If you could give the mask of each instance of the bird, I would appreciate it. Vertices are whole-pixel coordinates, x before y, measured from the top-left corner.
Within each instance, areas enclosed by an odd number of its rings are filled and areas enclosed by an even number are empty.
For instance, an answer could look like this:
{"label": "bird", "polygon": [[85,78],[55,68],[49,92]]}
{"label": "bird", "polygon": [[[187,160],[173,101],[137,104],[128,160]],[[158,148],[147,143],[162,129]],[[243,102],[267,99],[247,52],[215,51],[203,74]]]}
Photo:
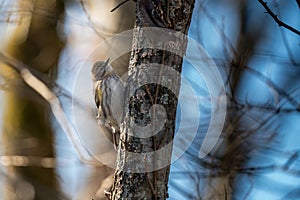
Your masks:
{"label": "bird", "polygon": [[95,62],[91,70],[94,89],[93,88],[94,94],[94,99],[97,109],[97,114],[96,118],[99,126],[103,128],[108,129],[111,135],[112,141],[116,150],[117,150],[119,144],[120,132],[119,124],[123,109],[123,98],[124,94],[123,89],[124,87],[120,79],[120,78],[109,63],[109,58],[105,61],[99,61]]}

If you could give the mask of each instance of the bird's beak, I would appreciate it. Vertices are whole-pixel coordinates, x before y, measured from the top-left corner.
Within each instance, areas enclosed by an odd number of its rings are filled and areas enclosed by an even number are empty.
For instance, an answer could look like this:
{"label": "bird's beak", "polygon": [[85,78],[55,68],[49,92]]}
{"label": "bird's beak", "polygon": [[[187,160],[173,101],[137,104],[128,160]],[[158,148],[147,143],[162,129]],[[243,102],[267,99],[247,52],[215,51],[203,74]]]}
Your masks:
{"label": "bird's beak", "polygon": [[110,58],[108,58],[105,62],[105,66],[108,65]]}

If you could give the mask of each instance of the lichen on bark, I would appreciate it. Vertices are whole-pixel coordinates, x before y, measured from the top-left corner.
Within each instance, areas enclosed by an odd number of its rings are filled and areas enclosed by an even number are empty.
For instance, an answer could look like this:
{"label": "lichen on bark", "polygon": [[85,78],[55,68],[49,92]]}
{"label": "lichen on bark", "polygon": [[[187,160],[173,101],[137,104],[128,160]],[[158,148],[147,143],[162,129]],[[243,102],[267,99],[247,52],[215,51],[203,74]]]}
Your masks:
{"label": "lichen on bark", "polygon": [[[135,28],[133,32],[133,39],[125,97],[128,101],[125,104],[125,113],[121,127],[121,134],[118,152],[117,167],[114,177],[114,182],[109,199],[166,199],[168,195],[167,189],[172,150],[172,141],[174,136],[177,101],[180,84],[180,77],[169,72],[174,71],[180,75],[183,58],[187,44],[187,37],[185,37],[190,23],[194,2],[194,0],[177,0],[173,1],[165,0],[139,0],[136,6],[136,17]],[[157,34],[156,30],[147,29],[148,27],[163,28],[162,34]],[[156,124],[162,124],[162,127],[157,131]],[[147,131],[145,135],[142,130]],[[149,124],[155,124],[150,127]],[[146,137],[148,133],[150,137]]]}

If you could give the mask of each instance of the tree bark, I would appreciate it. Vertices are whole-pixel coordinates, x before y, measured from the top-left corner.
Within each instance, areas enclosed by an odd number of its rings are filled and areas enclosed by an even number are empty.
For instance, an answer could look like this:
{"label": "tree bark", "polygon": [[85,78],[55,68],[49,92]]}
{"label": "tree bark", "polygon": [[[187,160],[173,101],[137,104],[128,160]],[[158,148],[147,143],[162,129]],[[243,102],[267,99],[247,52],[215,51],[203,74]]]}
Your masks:
{"label": "tree bark", "polygon": [[[180,74],[182,65],[182,60],[187,44],[187,39],[182,34],[186,34],[190,23],[194,4],[194,0],[178,0],[174,1],[162,0],[137,0],[135,28],[133,34],[133,39],[127,83],[125,91],[125,96],[129,100],[125,105],[125,112],[121,127],[121,134],[118,151],[117,166],[114,177],[114,183],[108,199],[166,199],[168,195],[167,189],[172,149],[166,147],[171,144],[174,136],[176,111],[180,82],[180,76],[177,77],[168,72],[174,71]],[[165,28],[162,34],[146,30],[147,27]],[[158,120],[165,117],[161,130],[155,131]],[[161,64],[158,69],[152,66],[151,63]],[[163,106],[165,110],[160,109],[154,104],[159,104]],[[149,127],[150,131],[148,137],[144,131]],[[168,66],[165,68],[161,65]]]}

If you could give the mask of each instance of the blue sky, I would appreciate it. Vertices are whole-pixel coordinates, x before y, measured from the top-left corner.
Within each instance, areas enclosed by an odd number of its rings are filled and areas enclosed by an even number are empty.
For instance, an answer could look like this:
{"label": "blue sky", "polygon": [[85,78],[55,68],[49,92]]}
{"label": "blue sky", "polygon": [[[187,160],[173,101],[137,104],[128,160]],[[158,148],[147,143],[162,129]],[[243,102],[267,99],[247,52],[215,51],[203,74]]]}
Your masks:
{"label": "blue sky", "polygon": [[[248,1],[247,7],[244,12],[247,20],[246,30],[256,30],[257,37],[261,35],[265,35],[255,47],[254,52],[246,64],[250,69],[244,71],[240,78],[236,93],[237,98],[240,103],[261,106],[267,105],[276,108],[290,108],[295,109],[295,105],[288,101],[284,93],[290,94],[299,104],[300,86],[299,78],[300,72],[300,36],[285,29],[280,28],[257,1]],[[298,112],[276,114],[269,111],[255,110],[250,110],[241,117],[242,125],[250,129],[255,126],[260,128],[253,132],[250,140],[252,151],[243,167],[262,167],[268,165],[275,165],[278,169],[261,172],[255,172],[251,175],[244,173],[239,173],[235,181],[233,199],[244,199],[248,191],[247,199],[296,199],[295,195],[285,196],[291,191],[299,187],[300,177],[286,170],[279,169],[290,157],[294,153],[298,151],[300,146],[299,125],[300,116]],[[232,47],[235,49],[238,41],[240,20],[239,15],[238,4],[233,1],[221,0],[217,1],[196,1],[194,13],[189,32],[189,36],[199,42],[219,68],[224,80],[227,78],[223,68],[230,66],[230,60],[233,56]],[[208,184],[217,186],[216,179],[209,180],[199,177],[195,171],[208,175],[211,171],[200,165],[201,159],[196,157],[203,138],[203,134],[206,130],[205,125],[199,124],[197,136],[188,153],[184,155],[171,166],[170,185],[170,199],[199,199],[198,190],[204,192]],[[300,13],[295,1],[268,1],[268,5],[282,20],[300,30]],[[206,94],[205,77],[198,75],[189,63],[184,62],[182,75],[194,85],[195,91],[201,97]],[[272,132],[276,132],[275,137],[270,141],[263,138]],[[300,166],[297,158],[291,167],[295,169]],[[268,119],[268,124],[259,126],[261,122]],[[255,72],[265,76],[272,85]],[[201,194],[207,199],[210,192]],[[183,102],[181,104],[182,109],[188,105]],[[214,199],[225,199],[221,197],[214,196]],[[191,155],[195,156],[195,160],[191,160]],[[190,134],[187,127],[185,134]],[[187,118],[190,116],[181,116],[181,118]],[[187,171],[192,171],[188,176]],[[185,90],[183,85],[181,90]]]}

